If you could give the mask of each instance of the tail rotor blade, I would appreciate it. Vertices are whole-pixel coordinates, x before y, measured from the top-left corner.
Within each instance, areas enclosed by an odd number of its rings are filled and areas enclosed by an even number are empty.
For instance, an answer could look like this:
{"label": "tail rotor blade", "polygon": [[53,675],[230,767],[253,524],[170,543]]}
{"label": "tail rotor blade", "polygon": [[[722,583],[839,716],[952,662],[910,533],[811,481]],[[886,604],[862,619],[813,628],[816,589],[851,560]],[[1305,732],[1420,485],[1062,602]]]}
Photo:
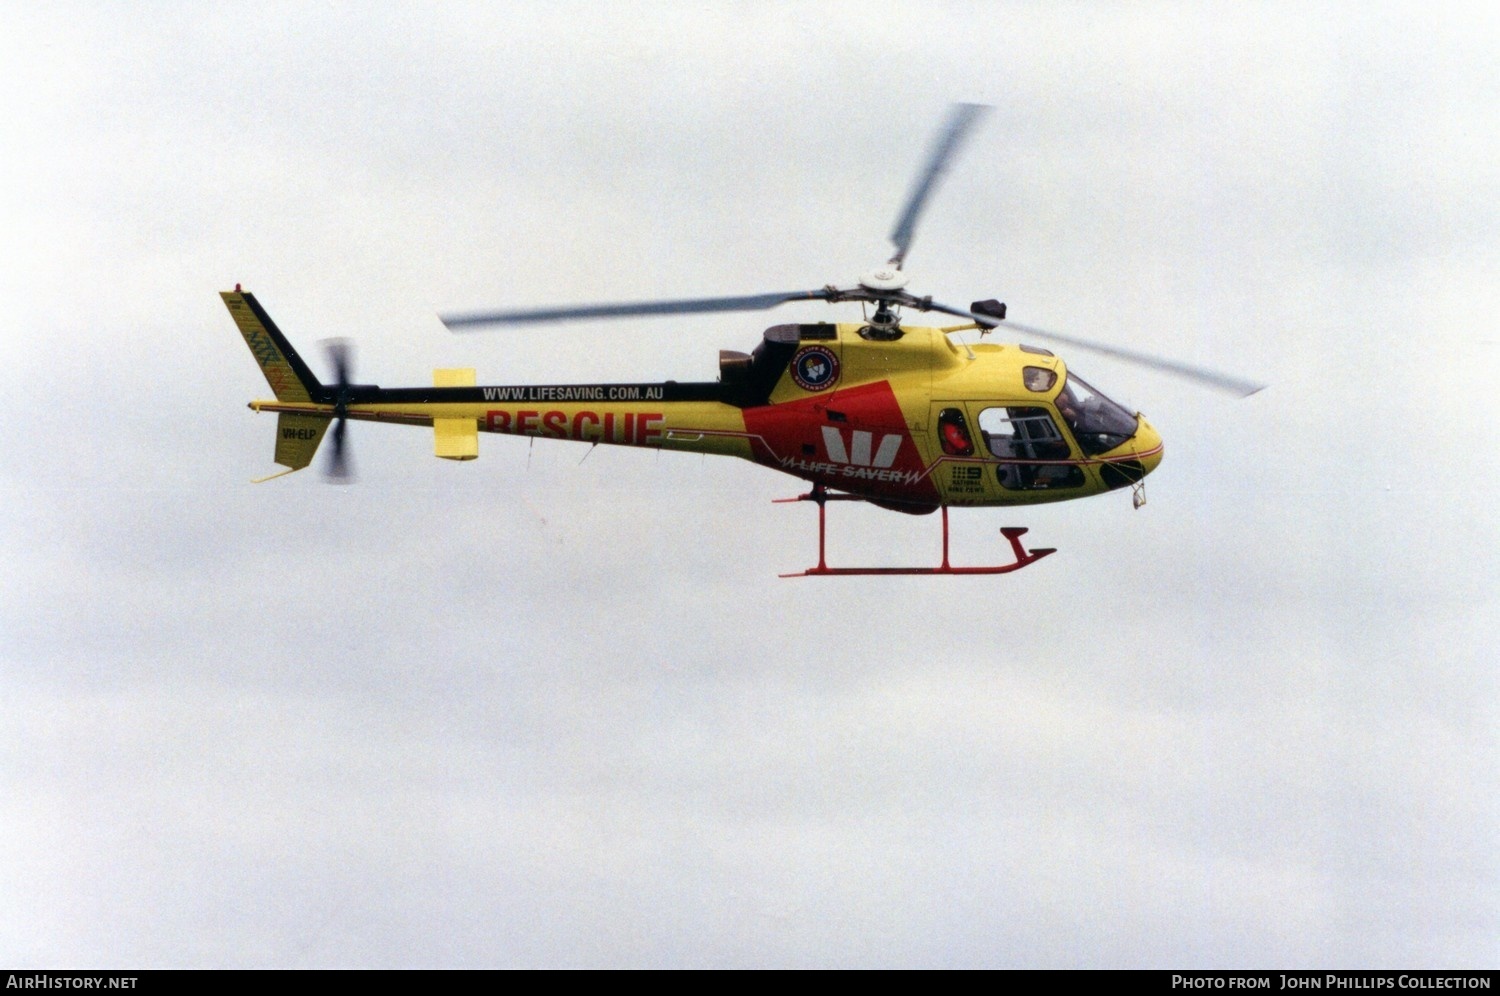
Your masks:
{"label": "tail rotor blade", "polygon": [[335,422],[330,443],[331,447],[325,469],[325,477],[330,483],[341,484],[350,483],[353,479],[353,473],[346,447],[346,431],[347,419],[340,417]]}
{"label": "tail rotor blade", "polygon": [[352,345],[349,340],[341,338],[323,340],[324,349],[334,373],[334,383],[340,387],[347,386],[350,382],[350,372],[352,365]]}
{"label": "tail rotor blade", "polygon": [[353,474],[346,443],[347,421],[346,413],[348,403],[353,351],[352,344],[346,339],[336,338],[323,341],[326,354],[334,373],[335,382],[333,404],[335,418],[329,452],[324,472],[325,478],[329,483],[344,484],[352,482]]}

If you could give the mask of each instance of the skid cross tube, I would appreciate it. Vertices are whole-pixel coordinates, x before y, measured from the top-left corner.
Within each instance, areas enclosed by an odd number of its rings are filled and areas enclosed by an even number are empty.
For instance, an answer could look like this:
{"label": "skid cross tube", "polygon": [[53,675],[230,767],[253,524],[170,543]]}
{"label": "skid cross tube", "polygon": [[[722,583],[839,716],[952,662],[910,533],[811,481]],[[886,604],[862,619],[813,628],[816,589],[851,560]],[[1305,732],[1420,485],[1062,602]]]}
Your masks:
{"label": "skid cross tube", "polygon": [[778,503],[812,501],[817,503],[819,515],[818,564],[804,571],[778,575],[783,578],[817,576],[914,575],[983,575],[1008,573],[1021,569],[1054,552],[1056,548],[1039,548],[1028,552],[1019,539],[1028,531],[1026,527],[1003,527],[1000,532],[1010,542],[1015,559],[1014,563],[992,566],[955,567],[950,564],[949,549],[948,506],[939,506],[942,522],[942,561],[939,567],[828,567],[826,559],[826,503],[830,501],[865,501],[861,496],[842,493],[830,493],[824,484],[814,484],[809,493],[786,499],[776,499]]}

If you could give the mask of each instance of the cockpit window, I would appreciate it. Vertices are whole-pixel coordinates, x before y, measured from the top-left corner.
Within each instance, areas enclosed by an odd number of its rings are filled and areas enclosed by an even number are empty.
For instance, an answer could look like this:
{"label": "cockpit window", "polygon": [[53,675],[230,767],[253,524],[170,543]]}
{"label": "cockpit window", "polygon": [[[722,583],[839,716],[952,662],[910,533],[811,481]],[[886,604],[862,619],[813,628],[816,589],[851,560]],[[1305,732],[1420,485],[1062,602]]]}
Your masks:
{"label": "cockpit window", "polygon": [[1107,398],[1069,371],[1062,389],[1056,399],[1057,409],[1070,428],[1084,453],[1091,456],[1100,454],[1120,446],[1136,433],[1139,421],[1123,407]]}

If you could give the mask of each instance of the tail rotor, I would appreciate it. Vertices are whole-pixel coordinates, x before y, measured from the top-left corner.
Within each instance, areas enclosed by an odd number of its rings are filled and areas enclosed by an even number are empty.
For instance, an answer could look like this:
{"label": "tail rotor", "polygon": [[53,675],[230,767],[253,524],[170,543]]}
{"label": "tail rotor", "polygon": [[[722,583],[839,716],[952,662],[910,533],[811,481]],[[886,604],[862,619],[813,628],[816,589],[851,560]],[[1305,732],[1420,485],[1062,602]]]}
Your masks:
{"label": "tail rotor", "polygon": [[344,484],[353,482],[354,474],[346,445],[347,411],[351,396],[350,370],[352,366],[353,347],[350,340],[339,338],[324,340],[323,345],[330,364],[334,371],[335,381],[332,386],[334,421],[330,451],[324,469],[324,477],[329,483]]}

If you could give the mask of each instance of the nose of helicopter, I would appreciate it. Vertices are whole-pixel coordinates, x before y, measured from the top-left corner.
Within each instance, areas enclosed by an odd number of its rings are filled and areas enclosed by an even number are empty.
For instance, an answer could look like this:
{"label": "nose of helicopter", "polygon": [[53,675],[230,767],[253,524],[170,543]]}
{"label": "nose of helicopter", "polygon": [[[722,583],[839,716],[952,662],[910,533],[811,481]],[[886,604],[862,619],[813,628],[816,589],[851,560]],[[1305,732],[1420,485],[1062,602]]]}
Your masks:
{"label": "nose of helicopter", "polygon": [[1131,441],[1146,474],[1152,473],[1161,462],[1163,453],[1163,443],[1160,435],[1143,416],[1138,416],[1138,428]]}

